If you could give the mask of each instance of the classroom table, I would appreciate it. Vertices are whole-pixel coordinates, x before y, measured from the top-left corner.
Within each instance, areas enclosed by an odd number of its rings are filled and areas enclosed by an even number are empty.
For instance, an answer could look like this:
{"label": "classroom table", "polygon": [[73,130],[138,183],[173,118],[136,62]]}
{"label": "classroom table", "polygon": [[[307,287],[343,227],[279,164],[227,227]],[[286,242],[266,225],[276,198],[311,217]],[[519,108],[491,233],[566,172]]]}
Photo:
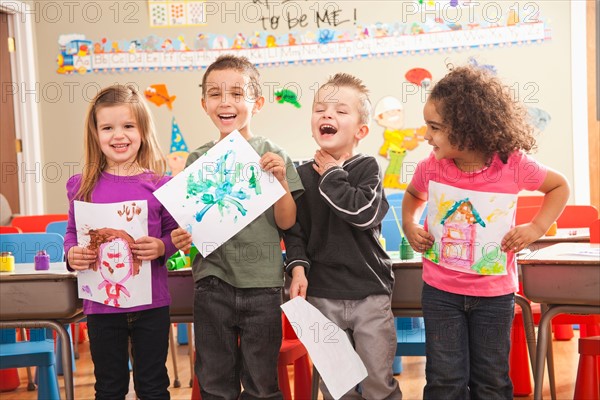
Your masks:
{"label": "classroom table", "polygon": [[596,244],[567,242],[553,245],[530,253],[518,259],[523,275],[523,287],[524,295],[530,300],[544,305],[545,310],[540,321],[538,329],[537,352],[535,360],[534,379],[535,383],[534,392],[534,400],[542,399],[542,391],[545,359],[548,347],[552,318],[560,313],[573,314],[600,314],[600,253],[596,252],[600,245]]}
{"label": "classroom table", "polygon": [[548,247],[555,244],[562,243],[576,242],[589,243],[590,241],[590,232],[589,228],[558,228],[556,235],[551,236],[545,235],[529,246],[530,250],[537,250]]}
{"label": "classroom table", "polygon": [[47,328],[55,330],[63,343],[61,355],[63,368],[66,400],[74,400],[71,347],[69,335],[64,325],[83,319],[82,301],[78,297],[76,274],[67,270],[64,262],[51,263],[49,271],[36,271],[32,264],[16,264],[15,272],[0,272],[0,329],[25,328]]}

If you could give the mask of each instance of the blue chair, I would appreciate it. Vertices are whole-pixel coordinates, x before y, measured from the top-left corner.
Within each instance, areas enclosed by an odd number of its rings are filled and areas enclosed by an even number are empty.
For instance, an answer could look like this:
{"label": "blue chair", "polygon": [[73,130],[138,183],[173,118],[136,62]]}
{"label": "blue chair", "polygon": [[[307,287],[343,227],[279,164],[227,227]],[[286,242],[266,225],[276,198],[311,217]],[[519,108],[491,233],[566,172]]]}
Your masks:
{"label": "blue chair", "polygon": [[11,252],[15,259],[15,264],[24,263],[33,263],[36,253],[41,250],[46,250],[50,258],[50,262],[59,262],[64,261],[64,247],[63,249],[64,240],[61,235],[54,233],[22,233],[20,234],[6,234],[0,235],[0,252]]}
{"label": "blue chair", "polygon": [[46,233],[55,233],[59,234],[64,238],[66,234],[67,225],[67,221],[55,221],[57,222],[52,222],[47,225],[46,228]]}
{"label": "blue chair", "polygon": [[[8,251],[12,253],[15,259],[16,269],[19,263],[33,263],[36,253],[41,250],[45,250],[48,254],[51,262],[59,262],[64,261],[64,237],[57,233],[22,233],[20,234],[6,234],[0,235],[0,252]],[[62,360],[59,356],[56,360],[55,370],[58,374],[62,374]],[[57,350],[60,354],[62,343],[59,337],[57,340]],[[73,369],[75,369],[74,357],[73,359]],[[67,328],[70,334],[70,327]]]}
{"label": "blue chair", "polygon": [[[46,338],[46,329],[34,329],[30,330],[30,341],[26,341],[16,342],[16,331],[13,329],[2,329],[0,332],[0,369],[37,366],[38,396],[38,400],[56,399],[60,399],[60,395],[56,369],[56,359],[54,349],[54,340]],[[34,386],[30,385],[32,391]]]}
{"label": "blue chair", "polygon": [[[393,370],[394,374],[400,374],[402,370],[401,355],[412,356],[425,356],[425,344],[424,323],[422,318],[417,318],[395,318],[397,334],[397,344],[396,355],[393,365]],[[387,251],[399,251],[401,241],[403,233],[401,232],[402,218],[402,203],[405,192],[396,192],[386,196],[390,207],[382,223],[381,233],[385,239]],[[423,224],[427,214],[427,210],[425,209],[419,223]]]}

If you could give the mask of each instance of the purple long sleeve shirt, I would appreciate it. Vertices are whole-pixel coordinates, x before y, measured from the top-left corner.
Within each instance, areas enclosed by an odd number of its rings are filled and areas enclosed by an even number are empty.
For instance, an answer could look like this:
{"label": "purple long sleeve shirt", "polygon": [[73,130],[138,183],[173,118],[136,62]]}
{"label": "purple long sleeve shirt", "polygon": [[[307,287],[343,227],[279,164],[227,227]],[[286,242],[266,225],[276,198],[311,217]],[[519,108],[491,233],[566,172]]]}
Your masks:
{"label": "purple long sleeve shirt", "polygon": [[[170,304],[171,300],[168,288],[166,262],[169,256],[178,251],[171,241],[170,232],[178,226],[169,213],[155,197],[152,193],[166,183],[171,178],[166,176],[157,180],[152,173],[147,172],[139,175],[124,177],[112,175],[104,172],[100,177],[92,193],[91,199],[93,203],[113,203],[136,200],[146,200],[148,205],[148,236],[158,238],[163,241],[165,248],[165,255],[151,262],[152,274],[152,303],[145,305],[128,308],[118,308],[87,300],[83,301],[85,314],[97,314],[133,312],[166,306]],[[73,199],[80,186],[81,180],[81,174],[76,174],[69,179],[66,186],[69,202],[69,216],[64,245],[64,250],[67,255],[70,248],[77,245],[77,236],[74,211]]]}

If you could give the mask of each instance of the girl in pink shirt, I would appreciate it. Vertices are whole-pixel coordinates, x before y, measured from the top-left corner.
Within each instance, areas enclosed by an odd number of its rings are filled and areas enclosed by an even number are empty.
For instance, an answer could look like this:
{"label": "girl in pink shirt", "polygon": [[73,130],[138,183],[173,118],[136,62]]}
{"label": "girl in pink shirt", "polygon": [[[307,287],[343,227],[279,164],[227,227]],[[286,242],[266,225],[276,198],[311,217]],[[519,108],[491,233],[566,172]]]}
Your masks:
{"label": "girl in pink shirt", "polygon": [[[508,87],[486,70],[469,66],[454,68],[435,85],[424,107],[424,117],[427,127],[425,138],[434,149],[429,157],[419,163],[404,196],[402,210],[403,229],[413,249],[423,253],[423,287],[422,304],[426,330],[426,383],[423,399],[513,399],[513,389],[509,374],[510,331],[514,312],[514,293],[518,288],[518,276],[514,255],[542,236],[561,213],[569,197],[569,185],[562,175],[544,166],[525,154],[535,148],[535,141],[525,108],[513,99]],[[514,226],[514,206],[520,190],[536,190],[546,194],[540,212],[527,224]],[[482,213],[498,198],[505,203],[497,212]],[[418,221],[429,200],[428,227],[419,225]],[[504,221],[503,229],[485,229],[499,220]],[[488,242],[484,238],[490,234],[499,235],[499,242]]]}

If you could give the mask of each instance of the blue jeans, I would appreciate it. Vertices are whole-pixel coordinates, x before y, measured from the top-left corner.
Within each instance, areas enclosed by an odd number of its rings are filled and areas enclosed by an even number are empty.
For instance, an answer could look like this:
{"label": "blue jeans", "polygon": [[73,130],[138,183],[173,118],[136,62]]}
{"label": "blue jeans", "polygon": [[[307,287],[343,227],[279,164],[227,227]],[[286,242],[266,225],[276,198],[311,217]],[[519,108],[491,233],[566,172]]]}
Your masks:
{"label": "blue jeans", "polygon": [[169,399],[169,380],[166,364],[168,349],[170,324],[169,307],[161,307],[153,309],[130,313],[94,314],[87,315],[87,320],[91,354],[94,365],[96,399],[102,399],[113,400],[124,399],[129,389],[129,341],[131,341],[131,349],[133,364],[134,387],[137,397],[142,400],[153,399]]}
{"label": "blue jeans", "polygon": [[513,387],[509,375],[510,332],[514,313],[514,294],[492,297],[478,297],[459,295],[439,290],[424,283],[422,295],[422,303],[426,334],[426,385],[424,389],[424,399],[513,399]]}
{"label": "blue jeans", "polygon": [[[282,288],[236,288],[213,276],[209,276],[196,283],[194,299],[194,316],[196,355],[196,370],[203,400],[264,399],[283,399],[278,383],[277,374],[277,367],[282,335],[281,305],[282,295]],[[240,381],[244,389],[240,395]]]}

